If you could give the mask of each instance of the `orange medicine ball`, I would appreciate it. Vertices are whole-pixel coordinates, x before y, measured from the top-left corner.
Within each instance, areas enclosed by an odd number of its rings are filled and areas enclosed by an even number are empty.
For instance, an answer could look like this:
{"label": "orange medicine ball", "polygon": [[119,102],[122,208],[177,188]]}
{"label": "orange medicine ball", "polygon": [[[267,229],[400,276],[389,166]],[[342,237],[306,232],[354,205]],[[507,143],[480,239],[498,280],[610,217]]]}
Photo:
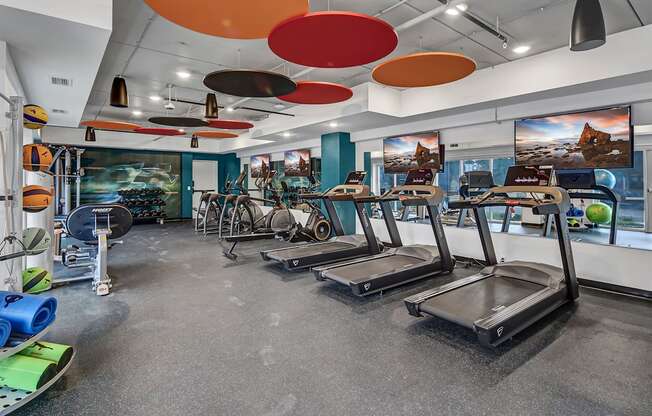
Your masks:
{"label": "orange medicine ball", "polygon": [[29,144],[23,146],[23,169],[30,171],[47,171],[53,159],[52,153],[50,151],[46,146],[39,144]]}
{"label": "orange medicine ball", "polygon": [[52,194],[48,188],[36,185],[31,185],[23,187],[23,210],[27,212],[34,213],[39,212],[47,208],[50,204],[52,200]]}

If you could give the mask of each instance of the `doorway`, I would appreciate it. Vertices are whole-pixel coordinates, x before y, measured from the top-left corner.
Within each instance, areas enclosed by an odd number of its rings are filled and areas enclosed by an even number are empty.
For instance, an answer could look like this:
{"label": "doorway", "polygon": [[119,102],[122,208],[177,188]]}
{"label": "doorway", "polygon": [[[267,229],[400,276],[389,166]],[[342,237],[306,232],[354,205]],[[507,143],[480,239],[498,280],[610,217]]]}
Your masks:
{"label": "doorway", "polygon": [[218,191],[218,161],[202,160],[193,160],[192,167],[193,192],[192,203],[193,211],[197,209],[201,195],[201,191]]}

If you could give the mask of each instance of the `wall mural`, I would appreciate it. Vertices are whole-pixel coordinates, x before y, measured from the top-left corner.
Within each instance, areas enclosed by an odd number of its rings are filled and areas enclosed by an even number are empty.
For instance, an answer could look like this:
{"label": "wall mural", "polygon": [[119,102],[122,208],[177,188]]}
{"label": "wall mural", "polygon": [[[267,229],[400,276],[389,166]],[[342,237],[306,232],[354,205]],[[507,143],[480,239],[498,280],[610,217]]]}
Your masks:
{"label": "wall mural", "polygon": [[384,141],[384,167],[385,173],[404,173],[410,170],[419,168],[432,169],[439,171],[442,165],[439,143],[439,132],[434,131],[387,138]]}
{"label": "wall mural", "polygon": [[[181,156],[177,153],[151,152],[144,152],[115,149],[103,149],[87,148],[82,157],[82,166],[86,172],[81,183],[81,203],[119,203],[125,195],[139,196],[139,192],[147,195],[160,194],[160,207],[168,218],[180,218],[181,196]],[[132,212],[139,209],[135,206],[131,207]],[[151,208],[143,206],[142,210]]]}
{"label": "wall mural", "polygon": [[593,168],[632,168],[633,158],[633,142],[629,106],[607,109],[518,120],[515,125],[515,153],[517,165],[551,165],[558,169]]}
{"label": "wall mural", "polygon": [[262,155],[252,156],[250,160],[250,164],[251,176],[253,178],[257,178],[266,176],[269,170],[270,166],[270,155],[268,154]]}
{"label": "wall mural", "polygon": [[299,150],[285,151],[284,164],[285,176],[296,177],[306,177],[311,174],[310,151],[309,149],[303,149]]}

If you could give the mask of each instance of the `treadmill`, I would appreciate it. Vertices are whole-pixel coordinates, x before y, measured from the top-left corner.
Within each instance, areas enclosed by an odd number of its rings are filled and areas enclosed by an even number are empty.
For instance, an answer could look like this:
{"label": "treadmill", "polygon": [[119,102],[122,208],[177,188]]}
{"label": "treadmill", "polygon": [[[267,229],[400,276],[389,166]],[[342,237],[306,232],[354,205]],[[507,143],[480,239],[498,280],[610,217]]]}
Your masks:
{"label": "treadmill", "polygon": [[287,271],[296,271],[306,269],[311,267],[379,253],[384,249],[383,245],[377,238],[366,235],[344,235],[342,223],[333,202],[352,201],[355,196],[369,196],[369,186],[362,184],[367,173],[363,171],[355,171],[349,173],[344,184],[333,187],[316,198],[322,200],[332,225],[335,236],[324,242],[302,244],[285,248],[262,251],[261,255],[264,260],[275,262],[282,265]]}
{"label": "treadmill", "polygon": [[[338,263],[312,269],[318,281],[330,280],[350,287],[353,293],[358,296],[364,296],[438,274],[453,272],[455,262],[450,253],[439,214],[439,207],[445,195],[442,189],[432,185],[434,174],[431,169],[416,169],[409,171],[404,185],[395,187],[381,196],[360,196],[354,198],[363,229],[372,238],[376,238],[364,206],[367,203],[380,203],[385,224],[389,232],[393,247],[382,253],[346,262]],[[417,245],[403,246],[398,231],[397,224],[390,205],[392,201],[400,201],[405,207],[416,206],[425,206],[427,210],[437,246]]]}
{"label": "treadmill", "polygon": [[[460,208],[472,209],[476,220],[485,258],[488,265],[476,274],[407,298],[403,301],[412,316],[432,315],[474,330],[481,345],[488,347],[494,347],[508,340],[521,331],[566,303],[574,302],[579,296],[566,216],[570,203],[568,192],[562,188],[536,185],[515,185],[519,183],[537,183],[535,175],[526,180],[520,175],[514,185],[492,188],[482,195],[472,199],[450,203]],[[497,262],[486,215],[485,208],[495,207],[516,206],[531,208],[535,214],[554,216],[561,257],[562,268],[546,264],[522,261]]]}

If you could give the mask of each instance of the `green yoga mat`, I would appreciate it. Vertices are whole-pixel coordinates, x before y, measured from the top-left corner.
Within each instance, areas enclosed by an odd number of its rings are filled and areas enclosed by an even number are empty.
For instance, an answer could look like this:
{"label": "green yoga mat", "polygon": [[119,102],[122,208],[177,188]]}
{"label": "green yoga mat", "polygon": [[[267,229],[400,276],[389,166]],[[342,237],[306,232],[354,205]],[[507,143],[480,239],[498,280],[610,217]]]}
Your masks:
{"label": "green yoga mat", "polygon": [[27,390],[33,392],[45,384],[57,375],[57,367],[53,362],[16,354],[16,355],[0,360],[0,384],[8,386],[15,389]]}
{"label": "green yoga mat", "polygon": [[73,349],[71,346],[39,341],[19,353],[21,355],[44,360],[50,361],[56,364],[57,368],[57,371],[61,371],[68,363],[72,357]]}

